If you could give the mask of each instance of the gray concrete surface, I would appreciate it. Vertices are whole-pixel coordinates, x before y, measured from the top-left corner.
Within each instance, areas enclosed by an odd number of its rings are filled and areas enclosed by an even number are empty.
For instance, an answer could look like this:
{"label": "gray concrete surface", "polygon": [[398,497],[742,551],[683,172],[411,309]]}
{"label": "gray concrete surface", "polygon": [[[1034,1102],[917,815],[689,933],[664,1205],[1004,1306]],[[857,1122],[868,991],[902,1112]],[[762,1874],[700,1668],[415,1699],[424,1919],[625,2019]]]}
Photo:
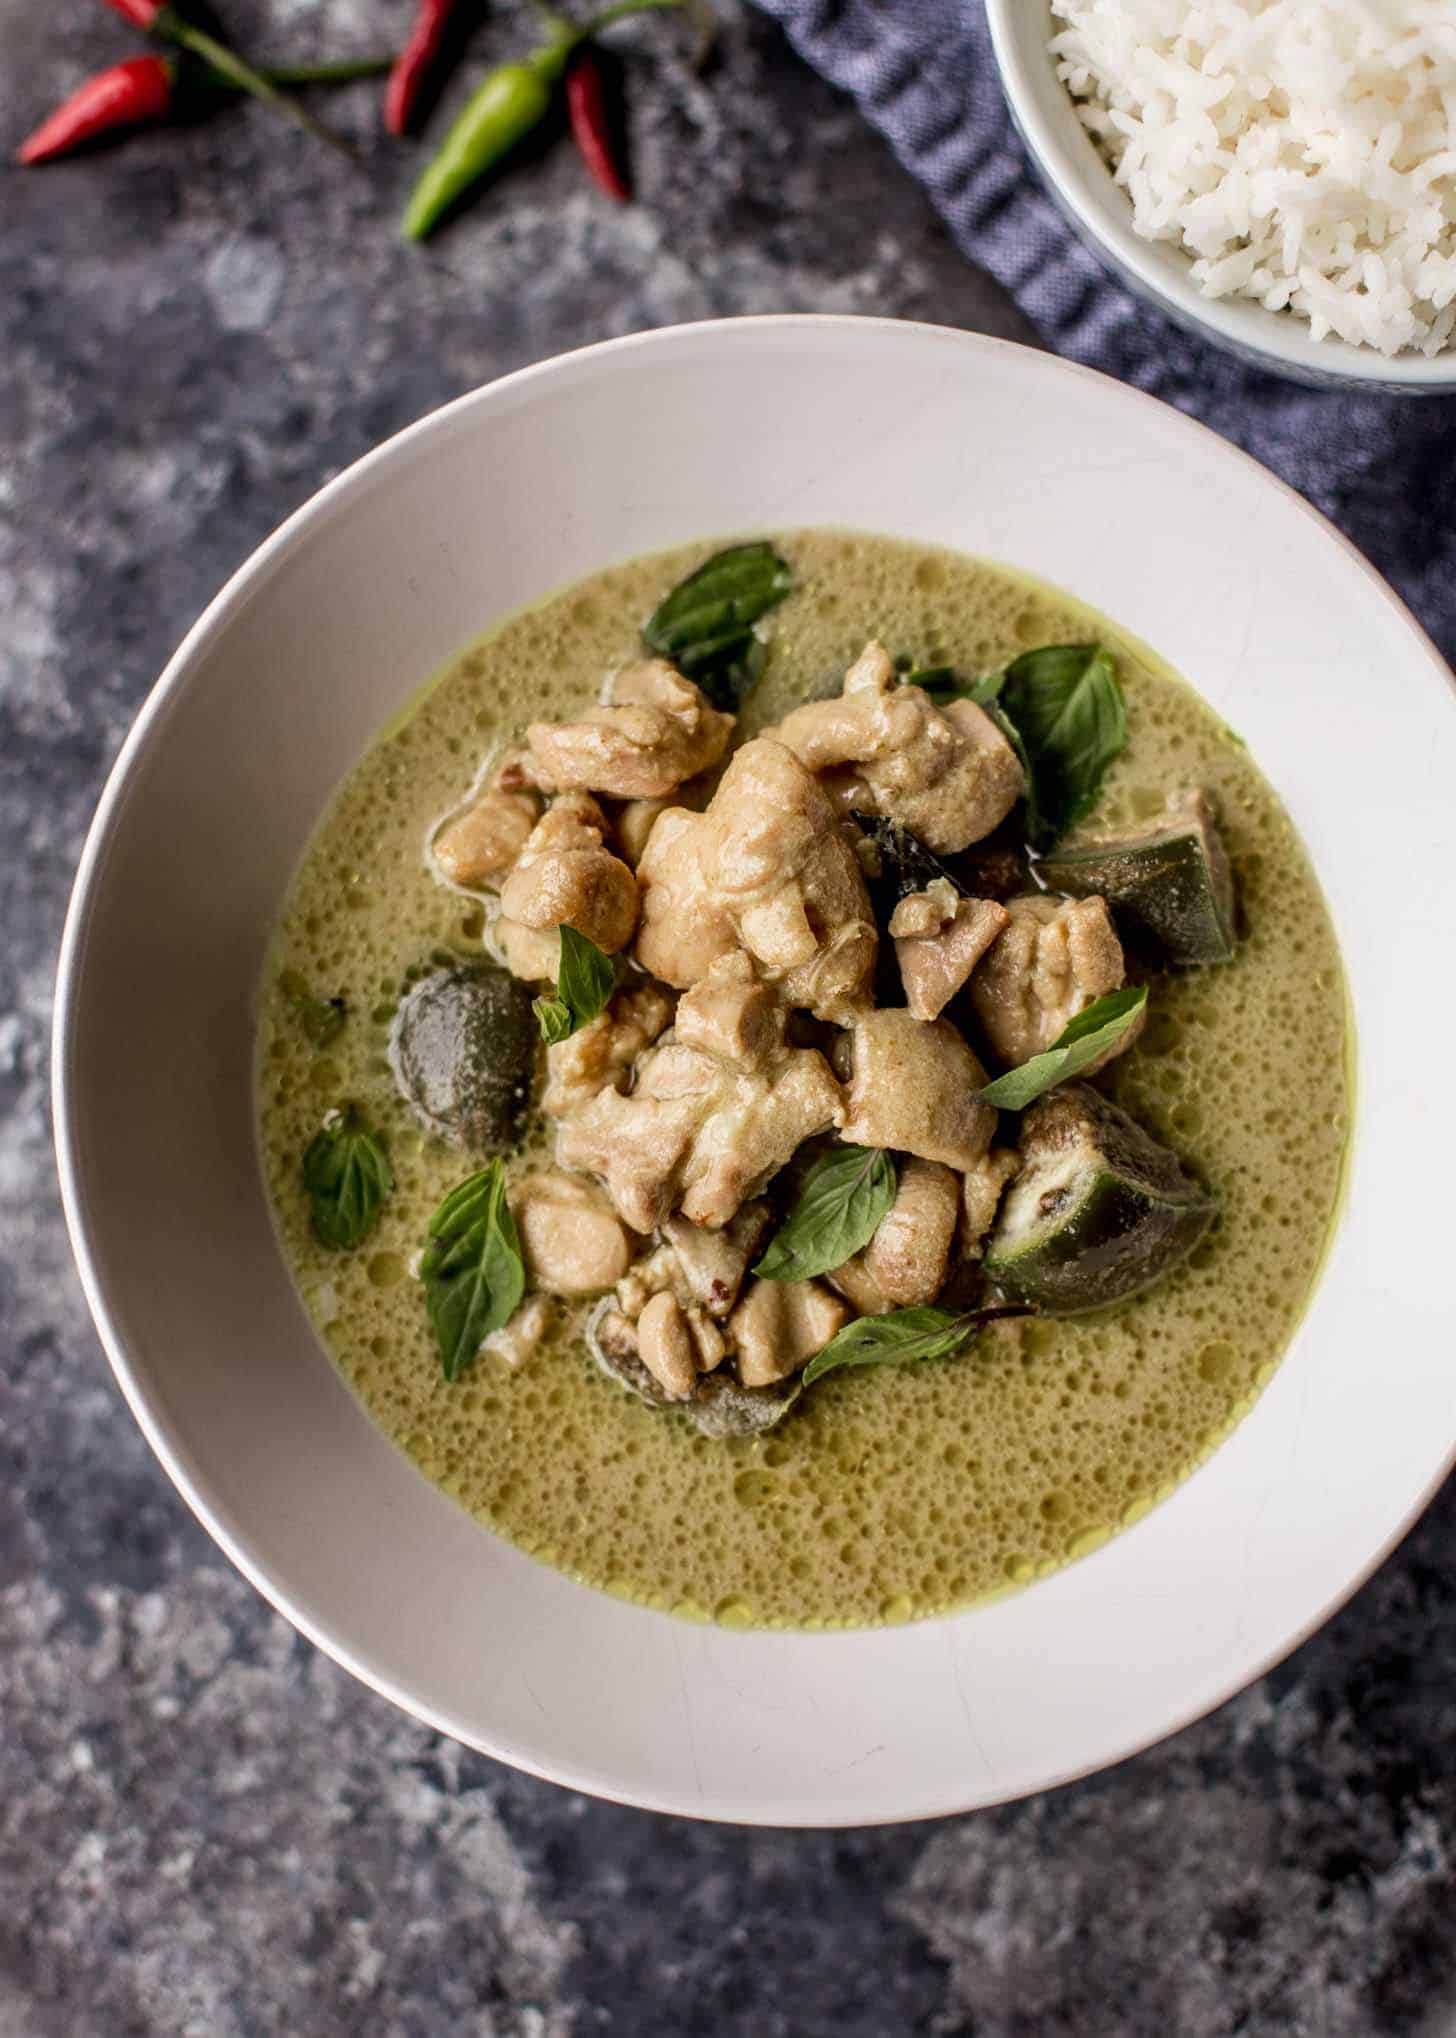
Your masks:
{"label": "gray concrete surface", "polygon": [[[53,1185],[45,1037],[60,920],[84,830],[106,768],[164,657],[220,582],[300,499],[385,433],[494,373],[595,337],[707,315],[787,308],[889,312],[1026,336],[1016,312],[955,253],[918,192],[847,107],[804,72],[768,24],[728,2],[719,61],[701,80],[684,70],[660,21],[631,38],[639,206],[617,212],[582,184],[569,149],[537,149],[429,253],[401,250],[391,230],[415,157],[378,139],[371,87],[331,104],[365,155],[358,175],[251,107],[136,139],[42,174],[0,169],[0,1348],[0,2038],[127,2038],[127,2034],[588,2038],[588,2034],[975,2034],[975,2038],[1456,2032],[1456,1898],[1448,1852],[1455,1807],[1451,1491],[1368,1588],[1290,1662],[1214,1717],[1114,1772],[1042,1800],[928,1827],[813,1836],[689,1826],[592,1803],[514,1774],[416,1727],[297,1639],[226,1565],[157,1469],[110,1382],[72,1270]],[[125,52],[128,33],[104,8],[22,9],[0,9],[0,137],[8,148],[76,77]],[[228,21],[256,49],[299,55],[376,47],[397,35],[406,0],[227,0]],[[476,40],[474,63],[531,33],[525,8],[501,5]]]}

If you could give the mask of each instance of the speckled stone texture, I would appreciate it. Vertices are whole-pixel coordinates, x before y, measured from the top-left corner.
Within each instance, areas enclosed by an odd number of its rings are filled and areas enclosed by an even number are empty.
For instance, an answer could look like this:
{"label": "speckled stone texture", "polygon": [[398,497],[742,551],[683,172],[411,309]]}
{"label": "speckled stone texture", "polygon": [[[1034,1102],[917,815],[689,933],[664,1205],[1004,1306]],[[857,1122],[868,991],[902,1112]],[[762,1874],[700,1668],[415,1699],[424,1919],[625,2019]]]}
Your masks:
{"label": "speckled stone texture", "polygon": [[[416,1727],[299,1641],[226,1565],[157,1470],[109,1380],[72,1271],[54,1190],[46,1098],[46,1031],[58,927],[82,835],[107,765],[164,657],[221,581],[288,510],[371,443],[442,400],[502,370],[602,335],[712,314],[788,309],[880,311],[1023,334],[1019,319],[962,261],[887,153],[756,18],[725,1],[722,53],[701,81],[665,54],[675,39],[660,21],[632,37],[640,206],[617,212],[582,185],[569,151],[539,150],[430,253],[402,251],[391,229],[415,157],[377,140],[371,87],[330,104],[366,157],[360,176],[250,107],[44,172],[0,174],[0,1316],[8,1388],[0,1407],[0,2038],[126,2038],[126,2034],[563,2038],[568,2034],[976,2033],[976,2038],[1060,2038],[1060,2034],[1436,2034],[1456,2031],[1456,1897],[1448,1851],[1456,1802],[1452,1492],[1339,1619],[1262,1684],[1161,1749],[1048,1799],[934,1826],[821,1836],[716,1830],[600,1806],[516,1775]],[[126,31],[98,6],[24,7],[0,10],[0,136],[8,148],[77,77],[124,52]],[[406,0],[227,0],[228,22],[257,49],[302,56],[375,48],[397,36]],[[472,59],[532,33],[524,8],[500,5]]]}

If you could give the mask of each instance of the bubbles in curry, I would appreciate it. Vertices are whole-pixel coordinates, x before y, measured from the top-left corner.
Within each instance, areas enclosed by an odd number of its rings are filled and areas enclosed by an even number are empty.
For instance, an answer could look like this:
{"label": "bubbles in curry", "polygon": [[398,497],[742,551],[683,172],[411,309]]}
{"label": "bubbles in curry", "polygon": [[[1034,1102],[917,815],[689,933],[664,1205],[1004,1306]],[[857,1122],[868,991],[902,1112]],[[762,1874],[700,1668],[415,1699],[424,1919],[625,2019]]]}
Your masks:
{"label": "bubbles in curry", "polygon": [[813,1628],[915,1618],[1029,1583],[1146,1513],[1225,1438],[1277,1364],[1315,1281],[1340,1187],[1351,1079],[1341,962],[1322,896],[1289,819],[1247,751],[1191,690],[1106,621],[1052,590],[984,562],[867,535],[813,531],[714,550],[701,544],[607,570],[512,619],[457,659],[353,771],[315,835],[286,904],[260,1000],[261,1144],[283,1243],[305,1303],[338,1365],[382,1427],[446,1490],[517,1545],[599,1587],[695,1618]]}

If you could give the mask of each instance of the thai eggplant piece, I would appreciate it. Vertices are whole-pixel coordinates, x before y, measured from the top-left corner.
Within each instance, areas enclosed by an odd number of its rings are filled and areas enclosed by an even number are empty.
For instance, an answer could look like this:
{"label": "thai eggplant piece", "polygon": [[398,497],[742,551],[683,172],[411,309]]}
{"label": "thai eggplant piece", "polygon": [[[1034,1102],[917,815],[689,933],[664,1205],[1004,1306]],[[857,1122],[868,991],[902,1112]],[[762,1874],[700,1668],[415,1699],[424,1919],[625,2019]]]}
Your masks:
{"label": "thai eggplant piece", "polygon": [[1231,961],[1235,950],[1235,904],[1232,872],[1206,796],[1198,790],[1183,790],[1170,796],[1165,815],[1154,829],[1134,835],[1094,835],[1055,850],[1038,865],[1038,875],[1047,886],[1081,900],[1096,897],[1105,900],[1120,931],[1165,965],[1203,965]]}
{"label": "thai eggplant piece", "polygon": [[[484,900],[489,962],[428,975],[400,1004],[390,1046],[397,1087],[425,1127],[483,1158],[519,1141],[533,1056],[529,986],[550,985],[541,1109],[554,1126],[554,1165],[512,1171],[507,1199],[526,1298],[599,1296],[587,1340],[602,1368],[652,1406],[680,1409],[710,1436],[752,1433],[789,1412],[802,1370],[860,1317],[894,1325],[946,1297],[963,1313],[1005,1300],[1057,1315],[1121,1302],[1171,1273],[1213,1223],[1216,1206],[1175,1157],[1085,1081],[1049,1089],[1035,1072],[1125,988],[1121,923],[1181,963],[1232,955],[1232,880],[1206,799],[1174,788],[1164,824],[1137,837],[1090,836],[1038,858],[1003,841],[971,856],[1033,793],[1039,761],[1003,712],[925,692],[871,639],[832,698],[808,703],[734,748],[735,719],[664,658],[624,668],[577,720],[533,723],[430,842],[437,877]],[[1146,1000],[1105,1027],[1065,1072],[1093,1076],[1136,1041]],[[992,1071],[1029,1068],[1045,1092],[1016,1120],[983,1099]],[[597,994],[576,989],[584,953],[596,970]],[[995,898],[974,890],[979,869],[998,873]],[[799,1187],[814,1153],[822,1162],[814,1195]]]}
{"label": "thai eggplant piece", "polygon": [[987,1275],[1004,1293],[1054,1314],[1072,1314],[1126,1300],[1157,1282],[1201,1241],[1214,1220],[1217,1205],[1177,1160],[1116,1104],[1083,1083],[1061,1086],[1031,1105],[1023,1117],[1020,1138],[1021,1163],[982,1262]]}
{"label": "thai eggplant piece", "polygon": [[481,1156],[511,1151],[520,1138],[528,1105],[536,1039],[529,992],[514,977],[487,963],[437,969],[415,984],[398,1006],[390,1036],[389,1057],[397,1088],[427,1131]]}

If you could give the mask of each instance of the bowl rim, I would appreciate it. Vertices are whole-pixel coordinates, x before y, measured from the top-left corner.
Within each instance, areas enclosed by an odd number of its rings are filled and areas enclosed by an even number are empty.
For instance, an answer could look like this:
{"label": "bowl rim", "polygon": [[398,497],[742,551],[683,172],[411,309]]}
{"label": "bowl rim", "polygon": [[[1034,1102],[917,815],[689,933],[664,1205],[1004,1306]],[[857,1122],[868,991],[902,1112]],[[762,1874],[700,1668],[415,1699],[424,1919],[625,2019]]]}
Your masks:
{"label": "bowl rim", "polygon": [[[1317,341],[1304,321],[1241,297],[1209,298],[1197,288],[1184,252],[1173,243],[1147,241],[1134,230],[1130,205],[1077,116],[1070,96],[1055,78],[1043,29],[1028,24],[1050,22],[1050,0],[985,0],[994,57],[1013,123],[1052,197],[1080,237],[1131,291],[1182,327],[1219,345],[1250,365],[1315,385],[1405,395],[1449,393],[1456,388],[1456,347],[1434,358],[1411,353],[1389,356],[1331,335]],[[1039,62],[1065,102],[1066,118],[1046,116],[1035,69]]]}
{"label": "bowl rim", "polygon": [[[85,1192],[73,1081],[74,1015],[99,886],[108,866],[117,829],[136,788],[137,766],[163,731],[189,680],[198,654],[222,632],[302,531],[341,508],[406,448],[418,448],[475,409],[588,361],[670,348],[690,339],[794,331],[911,335],[966,355],[1034,354],[1046,373],[1097,383],[1105,398],[1159,410],[1170,433],[1197,436],[1201,449],[1252,469],[1336,543],[1411,640],[1413,652],[1436,669],[1456,702],[1456,677],[1417,619],[1354,544],[1306,500],[1242,449],[1157,398],[1088,367],[999,338],[921,322],[855,315],[778,313],[652,329],[585,345],[499,376],[438,406],[359,457],[305,500],[237,567],[182,638],[139,710],[109,772],[79,859],[61,942],[51,1040],[54,1134],[64,1218],[85,1297],[107,1358],[127,1405],[174,1486],[209,1534],[261,1597],[326,1656],[420,1723],[541,1779],[635,1808],[720,1822],[806,1829],[901,1823],[965,1812],[1055,1788],[1116,1765],[1195,1723],[1276,1666],[1346,1604],[1401,1542],[1456,1465],[1456,1433],[1449,1439],[1439,1468],[1402,1507],[1397,1522],[1358,1567],[1274,1645],[1208,1675],[1155,1731],[1118,1729],[1101,1749],[1029,1784],[1008,1777],[990,1794],[969,1792],[950,1774],[937,1802],[844,1814],[825,1807],[784,1819],[763,1806],[700,1802],[586,1773],[581,1763],[522,1751],[416,1696],[393,1675],[333,1632],[327,1615],[304,1604],[253,1552],[247,1533],[229,1524],[131,1357],[109,1301],[93,1244],[99,1223]],[[834,1635],[815,1636],[817,1646],[832,1646]],[[945,1627],[955,1615],[920,1624]]]}

